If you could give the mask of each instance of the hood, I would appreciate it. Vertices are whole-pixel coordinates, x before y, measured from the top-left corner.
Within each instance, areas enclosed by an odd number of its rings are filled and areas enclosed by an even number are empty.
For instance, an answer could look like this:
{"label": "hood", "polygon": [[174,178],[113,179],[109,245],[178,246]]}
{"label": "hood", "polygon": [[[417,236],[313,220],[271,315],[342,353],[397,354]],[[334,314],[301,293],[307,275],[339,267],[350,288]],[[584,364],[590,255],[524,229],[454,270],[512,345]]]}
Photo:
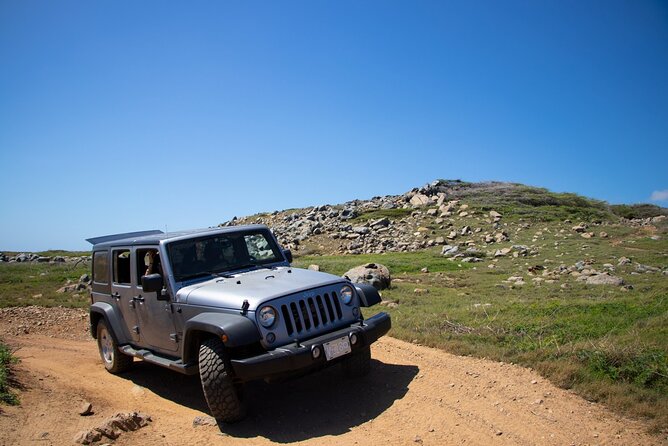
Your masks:
{"label": "hood", "polygon": [[237,274],[232,278],[216,278],[180,289],[177,294],[177,301],[190,305],[196,305],[239,309],[245,299],[250,303],[249,310],[253,311],[261,304],[272,299],[314,288],[346,281],[342,278],[331,274],[290,267],[279,267],[271,270],[263,268],[243,273]]}

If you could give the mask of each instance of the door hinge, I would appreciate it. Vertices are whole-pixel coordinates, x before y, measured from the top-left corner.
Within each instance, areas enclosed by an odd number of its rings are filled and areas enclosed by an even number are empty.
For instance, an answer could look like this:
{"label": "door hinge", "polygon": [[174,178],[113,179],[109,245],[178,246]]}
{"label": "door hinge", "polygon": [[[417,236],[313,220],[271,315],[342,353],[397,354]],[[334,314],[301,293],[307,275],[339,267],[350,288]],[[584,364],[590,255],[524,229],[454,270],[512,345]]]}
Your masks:
{"label": "door hinge", "polygon": [[133,330],[136,334],[139,334],[140,333],[140,329],[139,326],[135,326],[134,325]]}
{"label": "door hinge", "polygon": [[169,335],[170,339],[174,342],[178,342],[179,337],[177,333],[173,333]]}

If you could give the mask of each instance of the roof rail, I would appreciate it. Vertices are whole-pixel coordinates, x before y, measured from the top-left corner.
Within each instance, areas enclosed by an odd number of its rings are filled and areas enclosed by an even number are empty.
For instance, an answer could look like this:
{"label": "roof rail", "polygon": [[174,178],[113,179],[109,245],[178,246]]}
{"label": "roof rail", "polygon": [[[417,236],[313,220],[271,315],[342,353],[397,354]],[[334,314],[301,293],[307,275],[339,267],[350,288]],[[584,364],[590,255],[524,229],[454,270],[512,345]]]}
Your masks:
{"label": "roof rail", "polygon": [[85,240],[94,245],[102,243],[107,242],[129,238],[160,234],[162,234],[165,232],[158,230],[151,230],[147,231],[143,231],[123,233],[91,238]]}

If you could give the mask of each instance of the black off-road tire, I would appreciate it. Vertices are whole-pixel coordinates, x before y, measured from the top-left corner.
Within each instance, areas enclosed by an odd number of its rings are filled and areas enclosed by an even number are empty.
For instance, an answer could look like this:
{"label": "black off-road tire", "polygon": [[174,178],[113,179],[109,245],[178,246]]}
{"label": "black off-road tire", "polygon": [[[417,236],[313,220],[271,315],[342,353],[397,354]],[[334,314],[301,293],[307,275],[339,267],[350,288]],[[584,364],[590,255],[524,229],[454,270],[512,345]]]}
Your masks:
{"label": "black off-road tire", "polygon": [[97,325],[97,342],[100,355],[106,370],[114,374],[118,374],[127,370],[130,369],[133,363],[133,357],[124,354],[118,349],[118,345],[111,331],[104,320],[100,320]]}
{"label": "black off-road tire", "polygon": [[356,378],[364,376],[368,374],[370,370],[371,351],[369,345],[358,352],[354,353],[349,357],[342,361],[341,365],[344,373],[348,377]]}
{"label": "black off-road tire", "polygon": [[245,417],[246,407],[242,393],[242,385],[234,382],[231,366],[227,357],[222,341],[216,338],[206,339],[200,346],[199,355],[199,370],[202,387],[209,407],[213,416],[218,422],[227,423],[234,423]]}

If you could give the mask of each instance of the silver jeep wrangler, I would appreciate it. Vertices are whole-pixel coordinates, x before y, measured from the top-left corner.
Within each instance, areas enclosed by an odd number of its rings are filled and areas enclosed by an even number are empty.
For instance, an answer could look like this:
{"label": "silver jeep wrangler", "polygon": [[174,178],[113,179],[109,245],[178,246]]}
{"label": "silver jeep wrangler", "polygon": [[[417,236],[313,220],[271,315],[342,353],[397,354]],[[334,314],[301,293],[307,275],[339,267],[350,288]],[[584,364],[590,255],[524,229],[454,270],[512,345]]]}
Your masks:
{"label": "silver jeep wrangler", "polygon": [[93,245],[93,273],[90,314],[91,334],[96,339],[105,368],[113,374],[128,370],[135,357],[186,374],[199,374],[204,394],[212,414],[221,423],[232,423],[244,417],[243,383],[257,379],[272,380],[310,372],[339,362],[347,374],[360,377],[369,371],[370,345],[391,328],[390,316],[382,312],[364,320],[361,309],[381,302],[380,294],[372,286],[356,284],[334,275],[291,267],[292,256],[289,250],[282,250],[267,226],[253,225],[173,233],[154,231],[120,234],[88,239]]}

